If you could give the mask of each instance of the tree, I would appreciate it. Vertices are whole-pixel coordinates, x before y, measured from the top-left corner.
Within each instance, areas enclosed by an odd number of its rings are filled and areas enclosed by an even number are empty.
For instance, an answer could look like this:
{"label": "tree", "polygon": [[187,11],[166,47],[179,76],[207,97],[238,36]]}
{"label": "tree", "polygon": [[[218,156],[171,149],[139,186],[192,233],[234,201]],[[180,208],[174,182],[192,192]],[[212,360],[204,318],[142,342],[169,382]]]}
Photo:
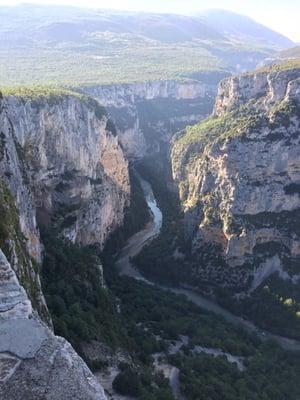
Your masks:
{"label": "tree", "polygon": [[136,372],[129,368],[124,371],[120,372],[116,377],[113,382],[113,389],[118,393],[122,395],[134,396],[138,396],[140,392],[141,384],[139,377]]}

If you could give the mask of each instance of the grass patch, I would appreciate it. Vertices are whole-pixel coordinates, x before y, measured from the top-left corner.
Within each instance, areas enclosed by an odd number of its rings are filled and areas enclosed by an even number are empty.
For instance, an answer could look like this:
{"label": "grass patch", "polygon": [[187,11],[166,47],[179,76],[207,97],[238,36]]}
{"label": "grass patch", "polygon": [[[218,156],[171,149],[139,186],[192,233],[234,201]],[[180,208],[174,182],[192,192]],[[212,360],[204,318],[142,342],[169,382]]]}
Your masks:
{"label": "grass patch", "polygon": [[[24,101],[30,101],[32,105],[36,106],[38,109],[42,104],[42,102],[46,102],[52,106],[61,104],[65,100],[69,98],[73,98],[81,102],[94,111],[95,114],[98,119],[101,119],[108,114],[107,113],[106,108],[102,106],[94,99],[88,96],[74,90],[69,89],[64,87],[52,86],[28,85],[30,86],[5,86],[0,88],[1,95],[8,97],[15,97],[19,98]],[[108,128],[114,135],[113,126],[110,122]]]}

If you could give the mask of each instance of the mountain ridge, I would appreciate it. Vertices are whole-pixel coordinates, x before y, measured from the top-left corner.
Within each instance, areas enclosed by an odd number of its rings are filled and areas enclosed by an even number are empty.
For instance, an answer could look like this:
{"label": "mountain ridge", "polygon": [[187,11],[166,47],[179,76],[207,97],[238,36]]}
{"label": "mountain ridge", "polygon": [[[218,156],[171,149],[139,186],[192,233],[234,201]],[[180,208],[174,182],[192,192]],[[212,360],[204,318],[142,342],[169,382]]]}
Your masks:
{"label": "mountain ridge", "polygon": [[[122,12],[59,7],[35,6],[29,5],[25,7],[0,7],[0,59],[2,63],[0,78],[3,84],[17,84],[48,83],[52,84],[97,83],[111,83],[166,79],[180,79],[202,71],[226,71],[237,72],[252,69],[264,59],[273,55],[276,51],[294,45],[289,40],[252,21],[252,28],[261,29],[263,36],[269,34],[269,42],[260,41],[258,35],[246,37],[243,33],[238,37],[227,36],[203,17],[171,14]],[[12,58],[16,59],[13,65],[8,61]],[[236,16],[243,21],[244,16]]]}

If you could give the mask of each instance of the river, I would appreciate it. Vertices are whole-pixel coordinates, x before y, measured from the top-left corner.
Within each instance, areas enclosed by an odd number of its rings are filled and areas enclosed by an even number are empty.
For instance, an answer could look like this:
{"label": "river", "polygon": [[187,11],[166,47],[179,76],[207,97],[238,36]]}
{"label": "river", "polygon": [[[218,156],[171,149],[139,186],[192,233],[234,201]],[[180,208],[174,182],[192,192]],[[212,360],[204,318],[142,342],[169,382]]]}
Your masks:
{"label": "river", "polygon": [[259,328],[252,322],[233,314],[213,301],[190,289],[166,287],[157,284],[148,280],[142,276],[138,270],[134,268],[131,262],[131,258],[137,255],[145,245],[159,234],[162,224],[163,217],[156,201],[150,184],[138,175],[145,197],[147,203],[151,211],[152,217],[151,221],[140,231],[130,238],[120,252],[117,260],[116,265],[121,275],[125,275],[144,282],[150,285],[156,286],[164,290],[167,290],[177,294],[181,294],[185,296],[192,302],[202,308],[222,316],[228,321],[236,325],[243,326],[249,332],[254,332],[263,340],[272,339],[278,343],[283,349],[294,351],[300,351],[300,342],[264,331]]}

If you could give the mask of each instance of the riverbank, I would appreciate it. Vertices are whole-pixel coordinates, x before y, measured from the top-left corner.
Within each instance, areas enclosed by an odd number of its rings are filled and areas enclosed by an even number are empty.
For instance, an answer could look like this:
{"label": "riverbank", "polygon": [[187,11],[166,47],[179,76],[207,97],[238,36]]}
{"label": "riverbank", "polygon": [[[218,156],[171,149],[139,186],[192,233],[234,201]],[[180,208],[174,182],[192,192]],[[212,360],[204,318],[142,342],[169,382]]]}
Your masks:
{"label": "riverbank", "polygon": [[253,323],[233,314],[216,303],[194,291],[189,289],[163,286],[155,283],[143,277],[139,271],[132,265],[131,259],[139,253],[147,243],[159,235],[162,226],[163,216],[155,199],[151,186],[148,182],[138,175],[145,197],[147,203],[152,215],[152,220],[147,224],[145,228],[131,237],[119,253],[116,265],[120,274],[131,277],[137,280],[142,281],[150,285],[154,285],[164,290],[177,294],[182,294],[189,300],[200,307],[221,316],[230,323],[241,326],[251,333],[257,334],[262,341],[269,340],[275,340],[283,349],[291,351],[300,351],[300,343],[295,340],[270,333],[262,330]]}

